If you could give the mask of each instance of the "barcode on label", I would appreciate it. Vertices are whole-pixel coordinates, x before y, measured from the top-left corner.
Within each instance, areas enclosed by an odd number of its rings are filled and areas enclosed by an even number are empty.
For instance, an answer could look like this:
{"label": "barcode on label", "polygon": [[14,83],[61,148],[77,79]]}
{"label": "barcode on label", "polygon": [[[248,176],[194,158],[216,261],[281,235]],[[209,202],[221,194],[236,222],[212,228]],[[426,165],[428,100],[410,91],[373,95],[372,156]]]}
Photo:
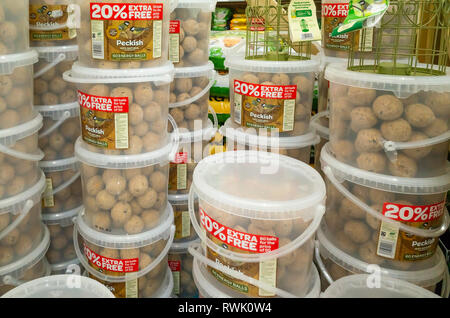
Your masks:
{"label": "barcode on label", "polygon": [[305,33],[301,34],[301,39],[304,40],[308,40],[313,38],[313,34],[311,33]]}
{"label": "barcode on label", "polygon": [[104,57],[104,52],[103,47],[104,49],[103,43],[98,43],[92,42],[92,48],[93,58],[99,59],[103,59]]}
{"label": "barcode on label", "polygon": [[379,232],[378,241],[377,251],[377,255],[388,258],[393,259],[395,258],[397,241],[398,241],[399,232],[398,228],[382,221]]}
{"label": "barcode on label", "polygon": [[242,103],[242,95],[238,94],[235,94],[234,109],[235,118],[235,122],[238,124],[241,124]]}
{"label": "barcode on label", "polygon": [[392,242],[388,241],[380,241],[378,247],[378,249],[377,254],[381,256],[393,259],[395,255],[394,254],[394,245]]}

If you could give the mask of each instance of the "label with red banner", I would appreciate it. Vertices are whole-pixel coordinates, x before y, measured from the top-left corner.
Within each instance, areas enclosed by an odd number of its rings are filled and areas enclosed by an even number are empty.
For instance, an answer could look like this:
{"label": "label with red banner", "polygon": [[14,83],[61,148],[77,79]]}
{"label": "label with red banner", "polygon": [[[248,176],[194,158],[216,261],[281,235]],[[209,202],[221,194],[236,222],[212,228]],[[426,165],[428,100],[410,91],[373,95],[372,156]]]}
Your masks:
{"label": "label with red banner", "polygon": [[181,262],[179,261],[169,260],[168,263],[172,273],[174,283],[173,292],[174,294],[179,295],[180,293],[180,278],[181,266]]}
{"label": "label with red banner", "polygon": [[129,149],[129,144],[128,122],[129,102],[128,97],[118,97],[98,96],[87,94],[78,90],[78,97],[80,108],[80,114],[82,126],[82,136],[83,140],[93,145],[108,149]]}
{"label": "label with red banner", "polygon": [[120,273],[126,273],[137,272],[139,269],[139,258],[127,259],[116,259],[105,257],[96,253],[84,244],[84,253],[89,263],[95,267],[108,271]]}
{"label": "label with red banner", "polygon": [[262,128],[272,129],[276,128],[281,132],[293,130],[294,126],[295,107],[297,94],[297,85],[266,85],[241,81],[236,79],[234,82],[234,106],[235,122],[245,127]]}
{"label": "label with red banner", "polygon": [[172,20],[170,21],[169,32],[171,34],[179,34],[180,32],[180,26],[181,24],[179,20]]}
{"label": "label with red banner", "polygon": [[349,4],[341,3],[329,3],[325,4],[322,4],[322,16],[325,17],[342,18],[346,18],[348,14],[349,6]]}
{"label": "label with red banner", "polygon": [[250,30],[253,31],[264,31],[265,29],[265,20],[262,18],[251,18],[250,22]]}
{"label": "label with red banner", "polygon": [[435,204],[419,206],[409,205],[394,203],[387,202],[383,204],[382,214],[387,217],[393,220],[397,220],[403,222],[429,222],[437,219],[441,217],[444,213],[445,202],[443,201]]}
{"label": "label with red banner", "polygon": [[162,57],[162,47],[161,49],[163,22],[163,17],[164,7],[162,3],[141,4],[133,3],[91,3],[90,7],[92,51],[92,58],[101,60],[120,61],[144,61]]}
{"label": "label with red banner", "polygon": [[172,20],[171,22],[170,20],[169,35],[169,58],[172,62],[176,64],[180,62],[181,57],[181,51],[180,47],[181,43],[182,40],[180,35],[181,29],[180,25],[181,25],[180,21],[178,20]]}
{"label": "label with red banner", "polygon": [[172,272],[179,272],[181,269],[181,262],[179,261],[172,261],[170,260],[168,261],[169,267],[170,268]]}
{"label": "label with red banner", "polygon": [[246,251],[256,253],[267,253],[278,249],[279,245],[279,240],[277,237],[261,235],[257,235],[243,232],[230,228],[220,223],[212,218],[200,207],[200,216],[201,222],[206,231],[215,238],[235,248]]}
{"label": "label with red banner", "polygon": [[188,163],[188,153],[186,152],[177,152],[173,161],[173,163],[178,164],[184,164]]}
{"label": "label with red banner", "polygon": [[77,34],[77,29],[68,27],[68,22],[74,13],[74,10],[69,10],[68,5],[58,4],[51,5],[42,1],[42,3],[36,4],[30,4],[29,9],[29,19],[30,41],[66,41],[75,39]]}

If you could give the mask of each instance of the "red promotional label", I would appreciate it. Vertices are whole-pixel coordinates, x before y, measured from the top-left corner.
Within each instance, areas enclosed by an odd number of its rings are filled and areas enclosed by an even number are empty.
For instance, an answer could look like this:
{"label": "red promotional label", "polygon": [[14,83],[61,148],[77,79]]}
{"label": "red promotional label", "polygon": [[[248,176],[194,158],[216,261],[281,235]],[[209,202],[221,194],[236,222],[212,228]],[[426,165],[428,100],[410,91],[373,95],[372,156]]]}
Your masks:
{"label": "red promotional label", "polygon": [[141,4],[113,3],[90,3],[90,10],[91,20],[163,20],[163,4],[156,3],[148,4]]}
{"label": "red promotional label", "polygon": [[172,272],[177,272],[181,271],[181,262],[179,261],[169,261],[171,260],[168,261],[169,267],[170,268]]}
{"label": "red promotional label", "polygon": [[184,164],[188,163],[188,153],[186,152],[178,152],[180,153],[176,153],[175,156],[173,163],[178,164]]}
{"label": "red promotional label", "polygon": [[203,227],[213,236],[223,242],[239,249],[256,253],[266,253],[278,249],[279,245],[279,240],[277,237],[260,235],[256,235],[239,231],[225,226],[208,216],[204,210],[200,208],[200,216]]}
{"label": "red promotional label", "polygon": [[107,97],[97,96],[86,94],[78,90],[78,94],[79,102],[80,106],[91,110],[96,111],[115,113],[128,113],[129,108],[129,104],[128,97]]}
{"label": "red promotional label", "polygon": [[178,20],[172,20],[170,21],[169,32],[171,34],[179,34],[180,32],[180,21]]}
{"label": "red promotional label", "polygon": [[238,80],[234,80],[234,92],[238,94],[257,98],[266,99],[284,99],[282,100],[296,99],[297,86],[295,85],[280,86],[276,85],[265,85],[250,83],[243,82]]}
{"label": "red promotional label", "polygon": [[108,271],[124,273],[135,272],[139,270],[139,258],[129,259],[114,259],[110,258],[97,254],[89,248],[84,244],[84,253],[88,260],[90,262],[96,266],[103,269]]}
{"label": "red promotional label", "polygon": [[253,31],[264,31],[265,29],[265,20],[262,18],[251,18],[251,23],[250,30]]}
{"label": "red promotional label", "polygon": [[382,214],[387,217],[393,220],[397,220],[403,222],[429,222],[435,220],[439,218],[443,215],[444,211],[445,202],[444,201],[435,204],[420,206],[406,205],[394,203],[387,202],[383,204]]}
{"label": "red promotional label", "polygon": [[322,4],[322,15],[325,17],[332,17],[343,18],[347,17],[349,9],[349,4],[335,3],[333,4]]}

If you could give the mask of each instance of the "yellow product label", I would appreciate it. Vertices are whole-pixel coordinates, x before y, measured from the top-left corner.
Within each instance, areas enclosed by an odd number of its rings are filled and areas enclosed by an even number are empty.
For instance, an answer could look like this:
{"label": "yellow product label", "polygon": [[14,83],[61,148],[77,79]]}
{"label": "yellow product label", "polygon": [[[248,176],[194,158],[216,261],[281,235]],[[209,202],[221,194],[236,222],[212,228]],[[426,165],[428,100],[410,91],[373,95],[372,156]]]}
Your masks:
{"label": "yellow product label", "polygon": [[162,36],[163,4],[153,3],[149,4],[119,3],[90,3],[92,46],[92,58],[96,59],[114,61],[143,61],[150,60],[162,57]]}
{"label": "yellow product label", "polygon": [[289,31],[291,42],[312,41],[316,41],[321,39],[321,32],[318,24],[316,12],[316,8],[315,4],[313,0],[292,0],[289,5],[288,10]]}
{"label": "yellow product label", "polygon": [[75,29],[68,28],[67,23],[69,19],[68,5],[50,5],[43,3],[38,5],[34,4],[29,6],[29,18],[30,40],[33,41],[49,41],[70,40],[75,38],[77,34]]}
{"label": "yellow product label", "polygon": [[182,190],[187,190],[187,181],[188,159],[188,152],[180,152],[175,155],[174,161],[170,163],[169,174],[169,190],[173,191]]}
{"label": "yellow product label", "polygon": [[41,205],[45,208],[55,207],[53,192],[52,178],[46,178],[46,186],[43,194],[42,201],[43,204]]}

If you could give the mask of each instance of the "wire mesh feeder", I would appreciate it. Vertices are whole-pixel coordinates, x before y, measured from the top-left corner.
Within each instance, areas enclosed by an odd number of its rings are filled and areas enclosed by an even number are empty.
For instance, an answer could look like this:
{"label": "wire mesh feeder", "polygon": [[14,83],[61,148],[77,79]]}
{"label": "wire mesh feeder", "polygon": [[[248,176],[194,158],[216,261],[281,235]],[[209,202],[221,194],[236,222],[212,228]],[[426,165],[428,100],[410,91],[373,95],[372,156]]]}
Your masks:
{"label": "wire mesh feeder", "polygon": [[[391,0],[389,8],[381,20],[379,28],[371,29],[363,29],[360,37],[353,37],[353,41],[363,41],[357,45],[351,45],[349,55],[349,69],[359,71],[396,75],[446,75],[446,66],[449,60],[450,22],[450,0]],[[374,32],[373,37],[369,36],[368,32]],[[372,48],[366,51],[367,46]]]}
{"label": "wire mesh feeder", "polygon": [[246,59],[253,59],[277,61],[298,60],[306,60],[311,58],[311,41],[293,42],[290,40],[288,19],[288,7],[291,0],[247,0],[248,4],[246,10],[247,21],[246,42]]}

